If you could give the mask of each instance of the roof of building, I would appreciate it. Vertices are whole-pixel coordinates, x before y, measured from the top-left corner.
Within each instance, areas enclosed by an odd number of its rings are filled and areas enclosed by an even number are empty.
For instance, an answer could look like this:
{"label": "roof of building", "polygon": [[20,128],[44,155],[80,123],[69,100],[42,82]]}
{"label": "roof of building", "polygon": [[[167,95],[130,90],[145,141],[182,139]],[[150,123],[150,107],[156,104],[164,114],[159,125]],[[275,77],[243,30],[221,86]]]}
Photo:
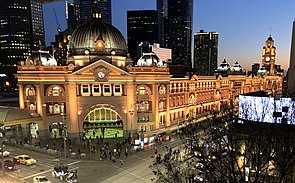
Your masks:
{"label": "roof of building", "polygon": [[99,18],[95,18],[92,22],[85,23],[78,27],[73,33],[69,42],[69,50],[72,55],[83,55],[87,54],[92,55],[112,55],[127,56],[127,45],[125,39],[119,30],[113,26],[109,24],[104,22]]}
{"label": "roof of building", "polygon": [[39,65],[48,66],[56,66],[57,64],[57,62],[53,56],[49,54],[49,51],[45,51],[40,50],[36,51],[33,51],[31,55],[27,57],[26,62],[25,60],[25,65],[34,65],[41,66]]}

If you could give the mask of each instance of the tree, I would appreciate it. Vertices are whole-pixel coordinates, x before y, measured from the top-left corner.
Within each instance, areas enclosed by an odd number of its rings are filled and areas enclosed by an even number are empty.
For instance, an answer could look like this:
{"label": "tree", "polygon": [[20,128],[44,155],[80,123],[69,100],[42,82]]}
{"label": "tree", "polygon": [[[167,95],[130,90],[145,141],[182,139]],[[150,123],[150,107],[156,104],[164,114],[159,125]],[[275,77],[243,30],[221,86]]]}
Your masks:
{"label": "tree", "polygon": [[[247,103],[240,103],[240,112],[245,120],[237,120],[233,105],[224,108],[220,111],[212,111],[208,116],[206,121],[199,124],[189,124],[186,128],[182,129],[181,137],[184,145],[179,147],[183,155],[179,158],[174,158],[173,153],[167,157],[151,166],[153,170],[156,170],[156,182],[197,182],[201,180],[204,182],[236,183],[251,182],[273,182],[277,183],[292,182],[292,180],[295,158],[295,126],[285,123],[264,123],[262,122],[269,119],[273,109],[269,106],[276,104],[264,99],[260,99],[260,105],[248,101]],[[276,118],[272,119],[276,122]],[[254,119],[253,121],[246,119]],[[288,116],[294,116],[293,114]]]}

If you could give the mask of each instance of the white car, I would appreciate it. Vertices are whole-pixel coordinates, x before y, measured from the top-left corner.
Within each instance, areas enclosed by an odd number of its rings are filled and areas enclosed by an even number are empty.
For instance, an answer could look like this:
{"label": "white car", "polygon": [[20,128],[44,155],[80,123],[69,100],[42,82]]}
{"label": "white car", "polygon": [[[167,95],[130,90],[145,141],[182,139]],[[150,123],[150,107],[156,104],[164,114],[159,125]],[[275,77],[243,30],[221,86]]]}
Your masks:
{"label": "white car", "polygon": [[33,183],[51,183],[51,181],[50,181],[44,176],[37,176],[33,178]]}
{"label": "white car", "polygon": [[2,149],[0,147],[0,156],[1,158],[3,153],[4,158],[5,157],[7,157],[11,154],[9,153],[11,152],[5,151],[2,153]]}

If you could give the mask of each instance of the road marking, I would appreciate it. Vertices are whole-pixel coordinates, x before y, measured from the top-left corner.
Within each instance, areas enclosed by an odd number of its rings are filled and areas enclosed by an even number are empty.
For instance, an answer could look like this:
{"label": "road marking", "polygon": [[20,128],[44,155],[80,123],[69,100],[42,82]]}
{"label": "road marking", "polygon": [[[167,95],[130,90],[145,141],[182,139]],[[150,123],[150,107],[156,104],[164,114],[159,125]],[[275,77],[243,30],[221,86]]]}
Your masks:
{"label": "road marking", "polygon": [[120,167],[115,165],[112,166],[116,166],[115,167],[122,170],[140,179],[146,182],[150,182],[149,181],[135,174]]}
{"label": "road marking", "polygon": [[[25,179],[37,176],[42,174],[47,173],[53,170],[54,169],[49,169],[45,171],[44,171],[34,174],[31,175],[26,177],[21,178],[21,180],[25,180]],[[76,164],[82,162],[80,161],[77,161],[67,164],[68,166],[71,165]]]}

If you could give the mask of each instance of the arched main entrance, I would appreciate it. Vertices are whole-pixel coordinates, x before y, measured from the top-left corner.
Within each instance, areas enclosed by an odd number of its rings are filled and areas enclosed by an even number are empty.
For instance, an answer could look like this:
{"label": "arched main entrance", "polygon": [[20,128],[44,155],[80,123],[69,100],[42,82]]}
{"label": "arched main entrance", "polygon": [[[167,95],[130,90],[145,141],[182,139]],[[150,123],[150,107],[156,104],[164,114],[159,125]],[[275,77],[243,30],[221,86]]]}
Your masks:
{"label": "arched main entrance", "polygon": [[108,108],[98,107],[89,112],[84,119],[83,126],[83,138],[89,139],[106,138],[114,138],[123,137],[123,124],[122,119],[118,113],[114,110],[110,108]]}

